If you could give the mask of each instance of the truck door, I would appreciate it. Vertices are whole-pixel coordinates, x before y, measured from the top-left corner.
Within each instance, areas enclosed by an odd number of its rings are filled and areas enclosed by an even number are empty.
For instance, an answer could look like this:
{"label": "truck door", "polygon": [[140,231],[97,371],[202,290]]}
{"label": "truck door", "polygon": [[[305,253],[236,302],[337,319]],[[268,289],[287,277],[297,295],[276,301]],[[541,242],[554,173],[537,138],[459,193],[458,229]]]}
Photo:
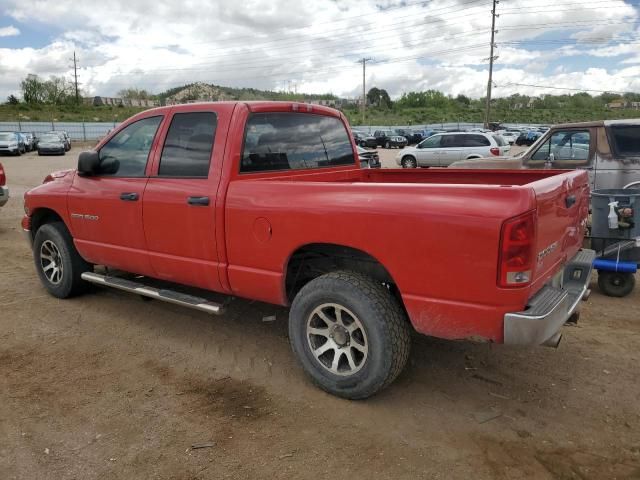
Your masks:
{"label": "truck door", "polygon": [[146,253],[146,247],[142,217],[143,212],[142,199],[147,181],[148,159],[152,157],[158,140],[156,134],[163,119],[162,114],[137,120],[124,127],[99,149],[100,170],[92,176],[82,176],[76,175],[68,195],[68,206],[76,247],[84,258],[91,262],[145,275],[152,273]]}
{"label": "truck door", "polygon": [[153,169],[146,188],[143,203],[143,215],[144,231],[151,264],[157,278],[220,292],[221,285],[218,275],[218,257],[215,232],[215,207],[217,190],[220,178],[228,125],[234,105],[213,105],[196,108],[181,109],[177,107],[172,110],[163,144],[159,145]]}

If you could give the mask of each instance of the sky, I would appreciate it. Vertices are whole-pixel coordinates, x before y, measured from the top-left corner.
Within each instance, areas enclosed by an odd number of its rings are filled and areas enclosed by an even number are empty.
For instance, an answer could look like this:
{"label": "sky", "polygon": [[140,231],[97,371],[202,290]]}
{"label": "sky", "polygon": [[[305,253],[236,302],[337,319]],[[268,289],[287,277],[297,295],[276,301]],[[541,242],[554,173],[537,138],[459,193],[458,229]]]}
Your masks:
{"label": "sky", "polygon": [[[0,102],[12,93],[20,97],[20,81],[28,75],[73,77],[73,52],[77,54],[79,84],[84,96],[115,96],[121,88],[142,88],[154,93],[196,81],[226,86],[317,93],[330,93],[350,99],[362,93],[362,58],[371,59],[366,62],[366,86],[386,89],[393,99],[405,92],[435,89],[453,95],[462,94],[478,99],[486,93],[491,40],[492,0],[228,0],[204,1],[182,0],[101,0],[0,0]],[[640,0],[501,0],[496,8],[494,96],[571,93],[575,90],[625,92],[640,92]]]}

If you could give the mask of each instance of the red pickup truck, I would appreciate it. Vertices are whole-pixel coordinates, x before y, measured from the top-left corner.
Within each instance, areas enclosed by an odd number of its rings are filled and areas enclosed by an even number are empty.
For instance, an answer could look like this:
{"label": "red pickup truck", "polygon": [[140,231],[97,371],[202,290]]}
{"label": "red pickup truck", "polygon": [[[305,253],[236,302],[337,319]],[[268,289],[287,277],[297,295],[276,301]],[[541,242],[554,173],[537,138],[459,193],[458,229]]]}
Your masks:
{"label": "red pickup truck", "polygon": [[582,171],[361,170],[345,117],[336,110],[308,104],[272,102],[223,102],[155,108],[132,117],[90,151],[80,155],[77,169],[53,173],[25,195],[25,216],[22,223],[32,245],[37,271],[48,292],[62,299],[82,292],[88,283],[96,283],[213,313],[221,313],[225,305],[184,290],[186,286],[290,307],[289,330],[291,345],[304,369],[322,389],[347,398],[366,398],[392,382],[402,369],[409,354],[411,326],[422,334],[451,339],[471,339],[519,345],[558,344],[561,327],[586,295],[594,253],[581,247],[588,210],[588,176]]}

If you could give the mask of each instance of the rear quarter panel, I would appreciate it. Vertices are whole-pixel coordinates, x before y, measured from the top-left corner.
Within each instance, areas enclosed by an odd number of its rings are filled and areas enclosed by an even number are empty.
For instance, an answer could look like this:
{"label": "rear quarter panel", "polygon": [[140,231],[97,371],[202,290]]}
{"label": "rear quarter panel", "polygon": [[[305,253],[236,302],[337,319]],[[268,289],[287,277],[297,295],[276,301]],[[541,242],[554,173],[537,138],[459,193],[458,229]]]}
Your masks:
{"label": "rear quarter panel", "polygon": [[447,338],[483,337],[497,341],[502,340],[502,317],[505,312],[521,310],[529,296],[529,288],[498,290],[496,282],[500,228],[505,219],[535,208],[535,196],[530,188],[469,185],[431,185],[360,183],[347,180],[340,182],[270,180],[245,178],[231,182],[228,189],[225,215],[226,243],[229,281],[235,294],[264,301],[285,304],[284,275],[288,259],[299,248],[310,243],[326,243],[348,246],[368,253],[384,265],[398,286],[413,324],[421,333]]}

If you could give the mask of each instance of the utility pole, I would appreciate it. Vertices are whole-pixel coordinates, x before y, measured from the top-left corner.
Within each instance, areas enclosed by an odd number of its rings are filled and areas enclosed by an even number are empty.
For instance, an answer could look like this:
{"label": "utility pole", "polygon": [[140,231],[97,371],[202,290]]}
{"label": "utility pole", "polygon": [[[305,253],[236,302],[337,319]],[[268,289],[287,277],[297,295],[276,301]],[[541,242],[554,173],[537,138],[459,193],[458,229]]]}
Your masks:
{"label": "utility pole", "polygon": [[491,38],[489,64],[489,77],[487,87],[486,109],[485,114],[485,128],[489,128],[491,107],[492,86],[493,82],[492,81],[494,60],[498,58],[494,56],[495,38],[495,21],[498,16],[496,13],[496,7],[500,0],[493,0],[493,7],[491,13],[492,17]]}
{"label": "utility pole", "polygon": [[362,63],[362,68],[363,68],[362,72],[363,78],[362,84],[363,88],[362,105],[362,124],[365,125],[366,107],[366,62],[374,60],[371,58],[361,58],[363,59],[357,63]]}
{"label": "utility pole", "polygon": [[79,92],[78,88],[77,67],[77,60],[75,50],[74,51],[73,56],[73,60],[74,76],[75,90],[76,104],[79,105]]}

